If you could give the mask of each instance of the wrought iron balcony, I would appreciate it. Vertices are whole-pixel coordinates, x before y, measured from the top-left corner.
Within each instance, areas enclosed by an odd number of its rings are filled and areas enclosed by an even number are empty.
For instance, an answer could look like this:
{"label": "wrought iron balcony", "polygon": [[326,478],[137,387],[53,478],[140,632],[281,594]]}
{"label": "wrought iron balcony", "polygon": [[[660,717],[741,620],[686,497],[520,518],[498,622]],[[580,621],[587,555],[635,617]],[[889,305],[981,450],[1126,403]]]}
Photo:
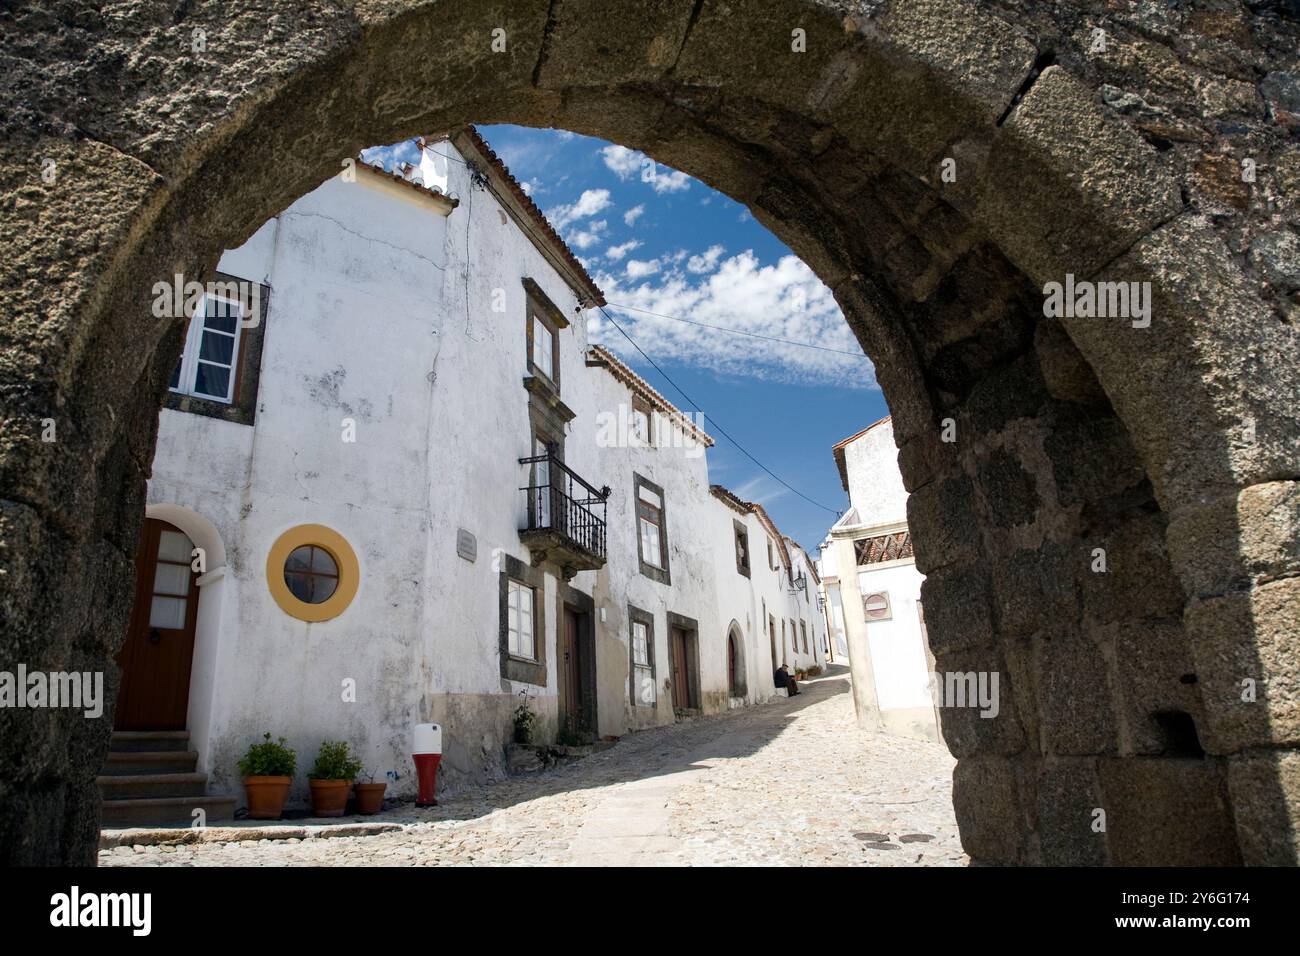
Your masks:
{"label": "wrought iron balcony", "polygon": [[566,579],[578,571],[600,569],[606,562],[606,526],[608,487],[598,490],[571,470],[552,451],[545,454],[518,460],[530,468],[530,484],[520,490],[525,493],[527,509],[526,526],[519,531],[521,539],[533,554],[535,561],[550,561],[560,566]]}

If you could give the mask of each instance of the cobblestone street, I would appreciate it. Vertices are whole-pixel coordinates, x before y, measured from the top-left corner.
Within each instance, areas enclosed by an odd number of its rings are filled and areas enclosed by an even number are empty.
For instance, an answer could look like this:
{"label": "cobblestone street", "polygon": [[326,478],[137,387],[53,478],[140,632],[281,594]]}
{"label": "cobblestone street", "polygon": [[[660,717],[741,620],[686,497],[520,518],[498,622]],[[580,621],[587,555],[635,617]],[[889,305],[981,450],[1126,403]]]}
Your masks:
{"label": "cobblestone street", "polygon": [[942,746],[863,732],[856,728],[847,674],[809,682],[800,697],[631,735],[610,749],[549,771],[454,795],[438,807],[419,811],[408,805],[373,817],[342,819],[402,825],[398,830],[368,836],[247,840],[152,846],[123,845],[100,851],[100,865],[618,865],[964,865],[951,804],[952,759]]}

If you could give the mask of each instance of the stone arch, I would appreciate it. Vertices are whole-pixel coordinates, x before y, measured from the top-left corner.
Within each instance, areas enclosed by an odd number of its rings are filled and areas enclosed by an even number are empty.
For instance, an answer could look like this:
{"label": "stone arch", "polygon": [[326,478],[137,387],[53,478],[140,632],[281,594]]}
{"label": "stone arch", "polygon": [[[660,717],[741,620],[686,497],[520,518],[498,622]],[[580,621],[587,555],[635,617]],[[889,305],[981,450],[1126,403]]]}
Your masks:
{"label": "stone arch", "polygon": [[726,638],[728,692],[730,697],[744,699],[748,694],[748,665],[745,653],[745,643],[743,633],[737,621],[733,619],[728,627]]}
{"label": "stone arch", "polygon": [[[18,251],[4,264],[3,485],[8,655],[98,667],[113,653],[128,609],[113,584],[129,576],[161,396],[180,345],[181,326],[149,315],[152,284],[177,272],[193,277],[364,146],[490,120],[563,127],[636,147],[742,201],[827,282],[872,361],[893,415],[937,668],[1000,671],[1008,704],[995,721],[945,709],[943,734],[959,760],[953,792],[966,849],[978,859],[1008,862],[1293,862],[1300,725],[1291,654],[1300,576],[1297,336],[1285,265],[1253,250],[1295,222],[1285,138],[1255,77],[1284,63],[1298,31],[1278,13],[1238,13],[1214,32],[1216,98],[1200,94],[1202,21],[1182,11],[1152,26],[1091,0],[1060,14],[1020,0],[908,0],[845,15],[838,2],[781,1],[480,3],[352,9],[320,3],[206,4],[67,25],[53,35],[39,13],[17,10],[9,36],[24,38],[6,93],[0,184],[15,200],[0,212],[5,246]],[[10,782],[0,841],[5,861],[90,862],[96,821],[93,775],[107,730],[9,712],[0,745],[0,777]],[[1042,285],[1069,276],[1151,283],[1154,319],[1148,328],[1077,318],[1042,320]],[[1107,102],[1107,88],[1129,81],[1153,97],[1165,91],[1177,121],[1159,128]],[[1244,147],[1279,171],[1244,193],[1231,174]],[[1195,727],[1201,757],[1174,746],[1168,723]],[[1108,59],[1087,52],[1098,22],[1121,52]],[[1113,825],[1100,837],[1087,824],[1091,808],[1107,807]],[[1239,700],[1243,678],[1265,689],[1254,703]],[[80,581],[99,580],[88,615]],[[58,441],[40,440],[46,419],[59,424]],[[805,52],[791,49],[791,28],[805,30]],[[1222,129],[1248,128],[1248,148]],[[1089,570],[1099,547],[1110,570]]]}

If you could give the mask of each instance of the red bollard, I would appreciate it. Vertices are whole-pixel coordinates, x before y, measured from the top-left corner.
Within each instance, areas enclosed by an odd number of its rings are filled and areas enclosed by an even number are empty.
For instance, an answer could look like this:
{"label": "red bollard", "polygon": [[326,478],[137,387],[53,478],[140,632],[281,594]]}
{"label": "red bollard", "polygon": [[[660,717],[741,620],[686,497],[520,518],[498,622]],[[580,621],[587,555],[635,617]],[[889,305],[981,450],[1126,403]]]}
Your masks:
{"label": "red bollard", "polygon": [[416,724],[414,732],[413,758],[416,768],[419,788],[416,803],[417,807],[437,806],[435,795],[437,769],[441,759],[441,728],[435,724]]}

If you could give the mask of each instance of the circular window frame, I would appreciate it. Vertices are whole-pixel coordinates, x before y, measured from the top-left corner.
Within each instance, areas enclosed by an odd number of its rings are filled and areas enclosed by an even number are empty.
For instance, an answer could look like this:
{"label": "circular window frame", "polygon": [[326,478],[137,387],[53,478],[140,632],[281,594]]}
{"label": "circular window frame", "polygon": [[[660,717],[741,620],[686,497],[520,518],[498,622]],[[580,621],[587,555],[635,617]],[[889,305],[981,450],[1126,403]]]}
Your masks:
{"label": "circular window frame", "polygon": [[[355,596],[359,583],[359,566],[354,550],[342,535],[327,526],[316,524],[306,524],[291,528],[280,535],[273,544],[267,557],[266,570],[267,584],[274,600],[287,615],[309,623],[319,623],[339,616],[346,610]],[[291,592],[285,579],[285,562],[296,548],[311,544],[326,551],[334,558],[339,573],[336,591],[326,600],[318,604],[311,604],[300,600]]]}

